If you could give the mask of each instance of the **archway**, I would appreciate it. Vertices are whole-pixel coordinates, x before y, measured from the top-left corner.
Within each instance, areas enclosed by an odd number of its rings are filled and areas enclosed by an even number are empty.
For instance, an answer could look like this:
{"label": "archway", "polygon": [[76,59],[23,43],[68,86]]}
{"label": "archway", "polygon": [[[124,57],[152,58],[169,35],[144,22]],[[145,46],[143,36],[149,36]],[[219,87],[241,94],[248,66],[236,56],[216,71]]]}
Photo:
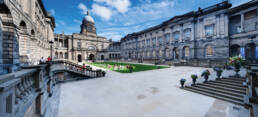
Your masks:
{"label": "archway", "polygon": [[55,59],[58,59],[58,52],[55,52]]}
{"label": "archway", "polygon": [[185,46],[183,49],[183,54],[182,52],[183,58],[184,59],[188,59],[190,55],[190,50],[189,46]]}
{"label": "archway", "polygon": [[176,46],[173,50],[173,59],[175,60],[179,59],[179,52],[177,47]]}
{"label": "archway", "polygon": [[95,59],[95,58],[94,54],[90,54],[89,56],[89,60],[91,60],[91,61]]}
{"label": "archway", "polygon": [[82,62],[82,58],[81,54],[78,54],[77,60],[79,61],[77,62]]}
{"label": "archway", "polygon": [[101,60],[104,60],[104,55],[101,55]]}
{"label": "archway", "polygon": [[7,67],[4,67],[3,71],[6,72],[11,72],[16,71],[19,65],[20,65],[19,62],[19,47],[18,36],[16,28],[13,22],[13,18],[11,12],[7,6],[4,3],[0,4],[0,11],[1,21],[3,25],[2,26],[2,35],[6,35],[2,37],[2,41],[1,45],[12,45],[8,48],[2,48],[2,52],[6,52],[5,56],[2,56],[2,58],[3,62],[1,63],[8,65]]}

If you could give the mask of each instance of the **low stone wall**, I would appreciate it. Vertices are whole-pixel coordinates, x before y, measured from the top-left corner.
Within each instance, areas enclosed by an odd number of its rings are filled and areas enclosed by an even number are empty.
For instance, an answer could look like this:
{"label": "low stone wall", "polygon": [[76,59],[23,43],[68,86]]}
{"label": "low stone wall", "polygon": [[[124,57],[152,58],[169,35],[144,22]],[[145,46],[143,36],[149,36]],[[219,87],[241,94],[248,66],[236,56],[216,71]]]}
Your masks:
{"label": "low stone wall", "polygon": [[172,61],[172,65],[177,66],[187,66],[202,67],[209,67],[209,68],[217,66],[225,66],[227,62],[227,60],[225,59],[216,60],[200,59],[195,59],[193,60],[187,60],[174,63]]}
{"label": "low stone wall", "polygon": [[165,65],[182,66],[186,66],[203,67],[210,67],[221,66],[225,66],[225,64],[226,64],[228,60],[226,59],[198,59],[182,60],[173,60],[157,59],[148,59],[140,60],[142,59],[137,60],[133,59],[129,60],[125,60],[121,59],[122,60],[117,60],[112,62],[126,62],[143,63],[154,64],[161,65]]}

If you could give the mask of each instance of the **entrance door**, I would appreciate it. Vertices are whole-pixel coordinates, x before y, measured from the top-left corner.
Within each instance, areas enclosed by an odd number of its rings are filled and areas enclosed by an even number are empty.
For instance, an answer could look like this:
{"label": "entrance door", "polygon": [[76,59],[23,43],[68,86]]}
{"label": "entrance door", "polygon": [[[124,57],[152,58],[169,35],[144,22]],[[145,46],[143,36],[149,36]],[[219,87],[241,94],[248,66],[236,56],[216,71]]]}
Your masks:
{"label": "entrance door", "polygon": [[246,60],[251,61],[255,60],[256,56],[255,58],[255,49],[256,51],[255,44],[253,43],[249,43],[251,44],[247,44],[246,47]]}
{"label": "entrance door", "polygon": [[78,58],[78,62],[82,62],[82,57],[79,53]]}
{"label": "entrance door", "polygon": [[238,45],[233,45],[230,47],[230,51],[231,55],[229,56],[233,57],[231,56],[236,56],[241,55],[240,51],[241,53],[240,46]]}
{"label": "entrance door", "polygon": [[92,54],[89,55],[89,60],[94,60],[94,55]]}
{"label": "entrance door", "polygon": [[179,55],[178,48],[174,48],[173,51],[174,60],[175,60],[179,59]]}
{"label": "entrance door", "polygon": [[104,60],[104,55],[101,55],[101,60]]}

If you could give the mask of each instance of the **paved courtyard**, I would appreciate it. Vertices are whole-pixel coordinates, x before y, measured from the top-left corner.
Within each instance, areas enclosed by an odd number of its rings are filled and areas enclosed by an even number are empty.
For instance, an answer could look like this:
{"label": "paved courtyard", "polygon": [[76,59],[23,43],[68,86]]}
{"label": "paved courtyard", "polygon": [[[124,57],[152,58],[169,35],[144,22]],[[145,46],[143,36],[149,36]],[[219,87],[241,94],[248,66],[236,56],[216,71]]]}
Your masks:
{"label": "paved courtyard", "polygon": [[[244,117],[248,115],[248,111],[242,107],[212,98],[194,93],[183,90],[179,88],[179,80],[186,77],[188,85],[191,81],[190,74],[196,74],[200,75],[205,68],[193,67],[171,67],[171,68],[156,70],[140,72],[129,74],[123,74],[111,71],[107,71],[107,76],[104,78],[94,79],[67,83],[61,85],[61,91],[59,113],[59,117]],[[230,72],[222,74],[224,75],[233,74]]]}

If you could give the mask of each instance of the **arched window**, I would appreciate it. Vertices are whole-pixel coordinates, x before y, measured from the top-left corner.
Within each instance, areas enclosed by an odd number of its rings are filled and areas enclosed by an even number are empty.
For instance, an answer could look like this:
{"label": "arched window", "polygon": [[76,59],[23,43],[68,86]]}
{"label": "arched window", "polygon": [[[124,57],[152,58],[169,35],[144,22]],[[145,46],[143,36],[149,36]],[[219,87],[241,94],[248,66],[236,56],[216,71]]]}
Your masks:
{"label": "arched window", "polygon": [[31,30],[31,35],[34,36],[35,34],[34,30]]}
{"label": "arched window", "polygon": [[58,52],[55,52],[55,58],[58,59]]}
{"label": "arched window", "polygon": [[60,52],[60,57],[58,58],[63,59],[63,54],[64,53]]}
{"label": "arched window", "polygon": [[188,46],[184,48],[184,57],[189,57],[190,55],[190,48]]}
{"label": "arched window", "polygon": [[19,26],[20,26],[21,29],[26,29],[27,27],[25,22],[23,21],[21,21]]}
{"label": "arched window", "polygon": [[65,52],[65,59],[68,59],[68,54],[69,53]]}
{"label": "arched window", "polygon": [[206,49],[206,56],[213,56],[213,48],[211,46],[207,46]]}

